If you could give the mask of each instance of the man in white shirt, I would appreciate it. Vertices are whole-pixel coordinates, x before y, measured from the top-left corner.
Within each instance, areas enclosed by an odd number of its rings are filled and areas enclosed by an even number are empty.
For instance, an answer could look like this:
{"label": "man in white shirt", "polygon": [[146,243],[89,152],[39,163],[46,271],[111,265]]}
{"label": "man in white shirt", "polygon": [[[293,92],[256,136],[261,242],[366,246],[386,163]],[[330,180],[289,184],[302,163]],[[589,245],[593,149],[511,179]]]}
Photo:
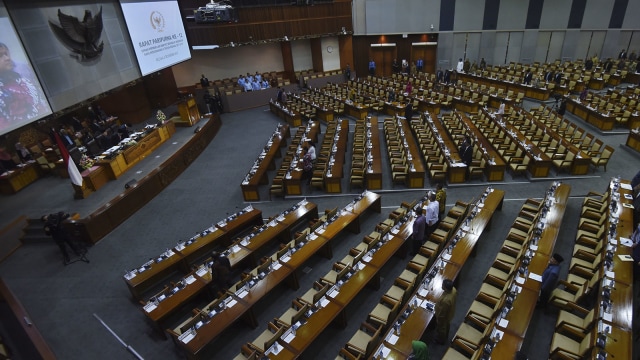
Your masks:
{"label": "man in white shirt", "polygon": [[458,63],[457,66],[457,72],[463,72],[464,67],[464,63],[462,58],[460,58]]}
{"label": "man in white shirt", "polygon": [[425,238],[428,239],[431,234],[436,230],[438,223],[439,203],[436,199],[435,193],[429,191],[429,203],[426,207],[426,219]]}

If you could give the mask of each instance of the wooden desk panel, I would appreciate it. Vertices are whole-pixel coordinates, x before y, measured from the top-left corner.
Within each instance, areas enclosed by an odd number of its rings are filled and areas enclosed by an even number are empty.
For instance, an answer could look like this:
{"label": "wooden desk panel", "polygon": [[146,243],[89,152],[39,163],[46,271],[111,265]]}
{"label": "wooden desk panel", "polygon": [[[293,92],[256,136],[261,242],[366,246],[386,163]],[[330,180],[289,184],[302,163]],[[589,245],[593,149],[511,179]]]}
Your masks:
{"label": "wooden desk panel", "polygon": [[28,164],[23,167],[19,167],[4,175],[0,176],[0,192],[4,194],[12,194],[16,193],[39,178],[36,164]]}
{"label": "wooden desk panel", "polygon": [[638,152],[640,152],[640,132],[639,132],[634,129],[632,129],[629,133],[626,143],[626,145],[630,147],[632,149]]}
{"label": "wooden desk panel", "polygon": [[258,222],[262,224],[262,211],[253,208],[251,211],[246,212],[227,222],[226,226],[219,228],[203,237],[198,236],[194,237],[193,242],[179,251],[173,248],[174,255],[159,262],[152,262],[145,271],[137,273],[134,277],[129,279],[123,278],[134,298],[141,300],[143,292],[157,284],[157,282],[176,271],[181,267],[187,269],[191,263],[211,250],[213,246],[217,246],[227,241],[245,227]]}

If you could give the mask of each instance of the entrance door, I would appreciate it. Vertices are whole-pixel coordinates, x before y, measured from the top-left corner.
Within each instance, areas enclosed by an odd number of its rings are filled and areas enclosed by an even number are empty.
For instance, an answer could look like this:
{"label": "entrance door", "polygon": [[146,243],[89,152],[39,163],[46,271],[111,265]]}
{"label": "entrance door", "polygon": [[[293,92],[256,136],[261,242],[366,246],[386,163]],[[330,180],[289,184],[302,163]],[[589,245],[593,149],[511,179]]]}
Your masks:
{"label": "entrance door", "polygon": [[371,48],[370,57],[375,61],[376,65],[376,76],[381,77],[387,77],[391,76],[392,72],[392,64],[395,54],[396,50],[395,46],[390,46],[388,47],[375,47]]}

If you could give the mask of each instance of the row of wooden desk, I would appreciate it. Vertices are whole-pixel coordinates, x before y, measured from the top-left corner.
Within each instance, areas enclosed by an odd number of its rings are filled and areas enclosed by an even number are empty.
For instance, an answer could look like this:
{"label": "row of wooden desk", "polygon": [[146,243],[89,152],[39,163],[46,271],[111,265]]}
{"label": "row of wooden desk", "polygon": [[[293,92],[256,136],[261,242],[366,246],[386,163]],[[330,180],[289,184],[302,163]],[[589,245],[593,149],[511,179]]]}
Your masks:
{"label": "row of wooden desk", "polygon": [[292,126],[297,127],[302,125],[302,118],[301,114],[291,109],[286,108],[286,105],[284,106],[276,102],[272,99],[269,103],[270,111],[286,122]]}
{"label": "row of wooden desk", "polygon": [[241,188],[243,195],[245,201],[256,201],[260,200],[259,191],[259,185],[268,184],[269,181],[267,175],[267,170],[275,170],[275,158],[281,157],[281,148],[286,146],[286,139],[290,137],[289,129],[289,125],[279,125],[275,132],[271,136],[265,147],[254,164],[254,165],[241,184]]}
{"label": "row of wooden desk", "polygon": [[413,136],[411,127],[407,119],[397,117],[392,119],[386,119],[384,120],[394,122],[401,139],[401,145],[404,149],[408,168],[406,178],[406,185],[410,188],[423,188],[425,179],[425,168],[422,161],[422,157],[420,147]]}
{"label": "row of wooden desk", "polygon": [[521,347],[527,334],[528,326],[533,316],[540,291],[541,283],[539,279],[534,279],[535,275],[542,275],[548,264],[550,259],[554,252],[555,244],[562,224],[562,220],[566,209],[571,187],[566,184],[560,184],[555,190],[551,199],[553,203],[547,213],[545,220],[545,225],[537,245],[537,249],[527,268],[529,274],[522,283],[516,282],[522,289],[516,297],[509,312],[504,318],[509,323],[505,326],[496,325],[503,333],[500,340],[495,345],[491,354],[492,359],[513,359],[516,353]]}
{"label": "row of wooden desk", "polygon": [[233,237],[248,227],[263,224],[262,211],[249,207],[233,215],[198,234],[185,242],[181,242],[175,247],[158,256],[153,258],[145,264],[126,273],[123,278],[134,298],[141,300],[144,292],[148,290],[170,274],[180,269],[186,273],[190,272],[190,265],[199,258],[204,256],[218,246],[225,246],[232,242]]}
{"label": "row of wooden desk", "polygon": [[[330,246],[330,242],[346,228],[357,233],[360,229],[360,220],[363,214],[369,210],[380,212],[381,204],[381,199],[380,195],[367,191],[337,213],[337,218],[318,228],[311,234],[302,247],[297,248],[295,252],[281,257],[265,277],[256,281],[254,285],[240,293],[227,294],[234,301],[234,305],[218,312],[211,320],[205,319],[203,324],[192,334],[179,339],[180,334],[170,331],[177,343],[189,358],[198,358],[207,345],[234,322],[241,318],[246,318],[251,323],[255,323],[255,317],[252,312],[252,307],[268,293],[285,280],[290,279],[290,284],[297,284],[297,271],[314,255],[323,249]],[[299,329],[298,335],[303,330],[304,326]],[[288,356],[284,358],[293,358],[296,356]],[[300,335],[295,338],[304,339]],[[287,352],[281,352],[283,357]]]}
{"label": "row of wooden desk", "polygon": [[[324,136],[334,136],[334,138],[325,141],[322,143],[330,146],[329,153],[327,154],[328,158],[327,169],[324,175],[324,188],[327,193],[341,193],[342,189],[343,169],[348,138],[349,130],[349,120],[344,119],[331,126],[335,126],[335,132],[331,135],[328,129]],[[321,148],[319,155],[322,155],[323,151]]]}
{"label": "row of wooden desk", "polygon": [[366,158],[365,164],[366,170],[365,176],[366,182],[366,188],[370,190],[377,190],[382,189],[382,165],[381,154],[380,133],[378,125],[378,118],[367,117],[365,121],[364,131],[365,131],[364,137],[365,141],[364,144],[365,148],[364,151]]}
{"label": "row of wooden desk", "polygon": [[[489,226],[494,212],[501,209],[505,191],[487,188],[485,201],[478,201],[469,205],[472,210],[478,204],[478,212],[465,228],[464,220],[458,229],[452,231],[453,235],[460,232],[462,235],[453,248],[450,254],[445,251],[438,256],[425,277],[425,281],[418,286],[393,323],[401,323],[400,334],[396,334],[393,326],[390,326],[386,333],[382,336],[383,341],[373,353],[370,358],[399,359],[407,359],[412,352],[412,340],[420,339],[435,315],[433,311],[427,309],[426,304],[430,303],[435,304],[443,294],[442,281],[446,279],[458,281],[457,277],[476,245],[485,228]],[[444,247],[446,248],[453,243],[453,239],[449,239]],[[398,321],[402,318],[407,318],[403,321]],[[431,280],[425,285],[427,279]],[[416,301],[420,304],[415,306]],[[406,232],[406,236],[411,234]]]}
{"label": "row of wooden desk", "polygon": [[[313,219],[318,217],[317,205],[304,201],[282,213],[271,221],[254,230],[252,234],[237,240],[226,250],[222,254],[228,258],[232,269],[236,268],[248,261],[254,268],[257,264],[257,253],[266,244],[278,239],[286,241],[291,238],[291,230],[302,221]],[[145,307],[144,314],[162,331],[163,321],[197,295],[202,292],[211,281],[211,271],[202,264],[185,276],[180,282],[183,288],[173,288],[174,293],[170,293],[172,289],[167,289],[170,294],[155,306]],[[188,269],[197,259],[208,253],[203,251],[205,243],[211,244],[213,239],[205,239],[198,244],[199,237],[194,243],[184,247],[176,247],[173,251],[176,255],[172,256],[165,260],[167,263],[164,269],[157,268],[158,277],[166,271],[171,271],[170,264],[179,262],[182,255],[180,267]],[[167,292],[163,291],[151,297],[154,301]],[[167,260],[176,257],[171,262]],[[152,268],[146,271],[157,270]]]}
{"label": "row of wooden desk", "polygon": [[453,112],[453,117],[463,124],[463,126],[467,129],[467,133],[475,140],[474,146],[479,147],[483,153],[482,155],[485,159],[485,163],[484,174],[487,181],[500,181],[504,180],[504,174],[506,169],[506,165],[504,161],[493,148],[491,144],[484,136],[473,121],[468,117],[457,112]]}
{"label": "row of wooden desk", "polygon": [[309,139],[316,143],[320,132],[320,121],[309,121],[306,127],[298,129],[298,132],[292,141],[290,147],[294,146],[297,147],[295,151],[291,150],[287,152],[287,155],[293,157],[292,163],[286,163],[284,160],[280,168],[288,172],[284,179],[284,187],[287,195],[302,195],[302,178],[303,174],[302,167],[302,147],[305,141]]}
{"label": "row of wooden desk", "polygon": [[[512,139],[523,152],[523,156],[530,156],[530,161],[527,169],[533,178],[541,177],[548,177],[552,164],[552,160],[536,146],[534,146],[518,129],[508,122],[501,121],[484,109],[482,109],[483,114],[496,124],[504,134]],[[527,143],[532,145],[532,147],[529,152],[522,144]],[[530,152],[534,152],[535,156],[530,153]]]}
{"label": "row of wooden desk", "polygon": [[[633,354],[634,334],[633,322],[634,310],[634,262],[623,259],[632,256],[633,246],[622,246],[622,240],[631,238],[634,230],[633,215],[633,200],[627,197],[633,197],[634,193],[628,180],[613,178],[609,185],[610,199],[609,204],[613,199],[619,203],[614,213],[609,206],[609,220],[606,225],[611,225],[611,219],[617,221],[616,230],[613,240],[608,240],[606,236],[600,241],[609,241],[608,246],[602,248],[604,256],[613,245],[616,249],[611,251],[612,257],[610,268],[604,260],[598,270],[604,275],[600,286],[595,309],[594,318],[600,319],[596,329],[599,335],[605,333],[605,327],[610,329],[604,344],[600,345],[593,340],[592,356],[596,356],[601,350],[612,358],[623,359],[631,359]],[[608,298],[611,302],[609,311],[604,311],[602,304]],[[605,287],[609,294],[605,296]]]}
{"label": "row of wooden desk", "polygon": [[611,130],[614,128],[616,121],[615,115],[611,114],[606,114],[596,109],[592,108],[587,104],[582,102],[579,98],[572,96],[567,98],[567,104],[566,109],[583,120],[603,131]]}
{"label": "row of wooden desk", "polygon": [[457,144],[455,142],[449,135],[446,129],[443,125],[440,118],[439,120],[435,114],[429,114],[424,123],[430,130],[437,144],[441,149],[444,159],[447,164],[447,179],[449,183],[463,183],[466,179],[467,166],[462,161],[458,152]]}
{"label": "row of wooden desk", "polygon": [[82,172],[83,182],[82,186],[73,185],[76,198],[86,198],[93,192],[97,191],[109,181],[117,179],[139,162],[148,156],[161,145],[169,139],[175,132],[175,125],[172,121],[168,121],[162,125],[151,130],[146,130],[146,134],[135,143],[114,154],[109,158],[103,157],[99,157],[94,166]]}
{"label": "row of wooden desk", "polygon": [[542,101],[548,100],[551,92],[552,91],[545,87],[537,88],[530,85],[520,84],[512,82],[508,82],[497,79],[493,79],[465,73],[459,73],[458,78],[465,82],[470,81],[481,85],[483,84],[489,87],[501,88],[507,91],[511,90],[515,93],[524,92],[526,97]]}

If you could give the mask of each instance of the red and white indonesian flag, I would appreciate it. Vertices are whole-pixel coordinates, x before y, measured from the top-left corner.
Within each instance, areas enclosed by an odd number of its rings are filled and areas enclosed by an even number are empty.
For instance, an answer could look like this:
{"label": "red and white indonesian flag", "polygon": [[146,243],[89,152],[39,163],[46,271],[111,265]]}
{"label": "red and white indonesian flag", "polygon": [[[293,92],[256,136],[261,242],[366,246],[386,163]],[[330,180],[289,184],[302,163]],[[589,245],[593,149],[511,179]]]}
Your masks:
{"label": "red and white indonesian flag", "polygon": [[59,149],[62,157],[66,166],[72,183],[78,186],[82,186],[83,182],[83,178],[74,162],[70,157],[68,151],[64,145],[58,133],[54,131],[54,135]]}

